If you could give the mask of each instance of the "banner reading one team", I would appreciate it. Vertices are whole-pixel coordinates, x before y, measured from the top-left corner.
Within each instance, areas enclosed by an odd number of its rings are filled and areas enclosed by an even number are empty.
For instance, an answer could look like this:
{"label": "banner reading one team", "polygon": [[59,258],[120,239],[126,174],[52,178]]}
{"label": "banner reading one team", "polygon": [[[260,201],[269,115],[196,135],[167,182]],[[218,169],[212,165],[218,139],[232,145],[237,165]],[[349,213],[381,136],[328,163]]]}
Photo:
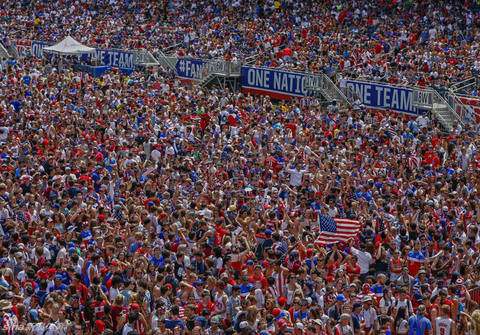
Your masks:
{"label": "banner reading one team", "polygon": [[414,91],[412,88],[388,85],[389,84],[383,84],[351,80],[346,80],[340,83],[340,89],[347,89],[347,95],[354,99],[359,99],[367,108],[380,109],[386,109],[402,113],[417,115],[423,112],[418,110],[413,105],[413,97]]}
{"label": "banner reading one team", "polygon": [[266,68],[242,67],[241,70],[241,81],[242,91],[249,93],[270,95],[271,96],[278,99],[286,99],[294,97],[303,97],[307,96],[308,86],[320,86],[321,77],[311,74],[279,70]]}
{"label": "banner reading one team", "polygon": [[[96,49],[95,53],[92,57],[95,61],[98,61],[99,65],[104,66],[108,66],[116,68],[132,70],[135,68],[135,55],[134,51],[115,49]],[[53,45],[53,43],[42,41],[31,41],[31,53],[33,57],[39,58],[43,58],[43,48],[47,46]],[[81,57],[90,57],[89,55],[84,55]]]}
{"label": "banner reading one team", "polygon": [[129,51],[114,49],[97,49],[93,57],[95,60],[99,60],[102,65],[106,66],[110,66],[115,68],[126,69],[134,69],[135,65],[134,58],[134,51]]}

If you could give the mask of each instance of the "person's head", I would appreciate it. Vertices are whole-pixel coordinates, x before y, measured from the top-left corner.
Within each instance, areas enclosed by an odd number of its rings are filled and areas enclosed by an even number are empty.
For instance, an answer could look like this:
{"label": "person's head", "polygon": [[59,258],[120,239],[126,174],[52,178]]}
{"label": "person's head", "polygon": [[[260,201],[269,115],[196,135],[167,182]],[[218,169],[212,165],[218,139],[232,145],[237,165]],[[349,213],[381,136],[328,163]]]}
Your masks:
{"label": "person's head", "polygon": [[336,298],[336,305],[340,307],[343,306],[343,305],[346,301],[346,299],[344,295],[342,294],[338,294]]}
{"label": "person's head", "polygon": [[136,321],[137,321],[139,317],[139,312],[137,310],[133,310],[128,313],[128,323],[132,324]]}
{"label": "person's head", "polygon": [[372,297],[370,296],[365,296],[362,300],[363,305],[364,309],[369,309],[371,307],[372,301]]}
{"label": "person's head", "polygon": [[10,311],[12,307],[13,307],[11,302],[7,300],[0,300],[0,316],[2,316],[6,313]]}
{"label": "person's head", "polygon": [[294,330],[294,334],[300,334],[298,335],[304,334],[304,331],[305,327],[303,323],[299,322],[298,321],[295,325]]}
{"label": "person's head", "polygon": [[396,319],[398,320],[403,319],[407,319],[407,308],[404,306],[400,306],[402,307],[399,307],[397,312]]}
{"label": "person's head", "polygon": [[342,326],[348,325],[350,322],[350,315],[345,313],[343,314],[341,314],[340,318],[340,322]]}
{"label": "person's head", "polygon": [[357,313],[357,314],[360,313],[362,308],[362,304],[358,303],[354,303],[352,308],[352,312]]}
{"label": "person's head", "polygon": [[439,293],[440,301],[443,301],[447,298],[448,294],[448,290],[447,288],[443,288],[441,289],[440,289]]}
{"label": "person's head", "polygon": [[445,317],[450,317],[451,311],[451,309],[449,305],[447,304],[443,304],[441,307],[441,315]]}
{"label": "person's head", "polygon": [[425,305],[421,305],[420,306],[419,305],[417,309],[417,313],[420,317],[421,316],[425,315],[426,309]]}

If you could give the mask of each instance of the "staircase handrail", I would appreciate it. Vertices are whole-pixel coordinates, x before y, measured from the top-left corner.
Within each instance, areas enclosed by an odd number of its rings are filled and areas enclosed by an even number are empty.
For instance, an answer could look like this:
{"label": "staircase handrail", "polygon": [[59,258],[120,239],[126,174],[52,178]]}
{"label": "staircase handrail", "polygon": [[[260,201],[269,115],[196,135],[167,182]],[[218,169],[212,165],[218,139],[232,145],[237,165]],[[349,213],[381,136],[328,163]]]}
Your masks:
{"label": "staircase handrail", "polygon": [[335,93],[336,97],[340,99],[341,100],[340,102],[346,103],[349,107],[351,104],[349,100],[345,95],[338,87],[326,74],[322,73],[321,76],[321,81],[322,89],[326,89],[331,90]]}
{"label": "staircase handrail", "polygon": [[450,90],[456,93],[456,92],[461,90],[471,85],[476,83],[476,78],[474,77],[470,77],[468,78],[463,80],[455,83],[450,86]]}
{"label": "staircase handrail", "polygon": [[464,123],[461,115],[459,115],[455,109],[455,107],[451,105],[449,101],[442,96],[439,92],[433,89],[429,88],[427,90],[431,92],[432,92],[432,103],[437,103],[446,105],[449,111],[454,115],[458,122],[462,125],[464,125]]}
{"label": "staircase handrail", "polygon": [[171,60],[172,57],[167,56],[161,49],[157,50],[157,54],[160,60],[162,60],[164,64],[166,64],[170,69],[175,71],[176,67],[176,64],[172,63]]}

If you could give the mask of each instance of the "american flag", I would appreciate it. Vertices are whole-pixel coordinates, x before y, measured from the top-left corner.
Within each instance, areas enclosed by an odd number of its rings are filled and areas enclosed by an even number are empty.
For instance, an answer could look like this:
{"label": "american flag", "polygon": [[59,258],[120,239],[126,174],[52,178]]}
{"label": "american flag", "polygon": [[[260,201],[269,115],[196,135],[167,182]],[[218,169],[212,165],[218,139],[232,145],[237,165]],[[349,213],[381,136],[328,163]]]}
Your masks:
{"label": "american flag", "polygon": [[356,237],[356,236],[360,230],[361,226],[360,222],[357,220],[346,219],[340,218],[333,218],[327,215],[319,215],[318,219],[320,228],[319,233],[317,237],[316,243],[322,244],[326,244],[347,241],[348,239]]}
{"label": "american flag", "polygon": [[415,170],[420,167],[420,162],[421,164],[420,158],[419,158],[413,154],[408,158],[408,165],[411,170]]}

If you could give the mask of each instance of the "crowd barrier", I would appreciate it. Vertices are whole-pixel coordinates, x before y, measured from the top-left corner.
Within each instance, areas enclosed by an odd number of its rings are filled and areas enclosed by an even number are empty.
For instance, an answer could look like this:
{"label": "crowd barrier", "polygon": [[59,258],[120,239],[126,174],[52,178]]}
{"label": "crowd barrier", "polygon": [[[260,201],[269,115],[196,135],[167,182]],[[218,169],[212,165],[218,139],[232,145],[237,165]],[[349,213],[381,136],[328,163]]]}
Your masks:
{"label": "crowd barrier", "polygon": [[274,69],[243,66],[241,69],[241,87],[243,92],[257,94],[264,94],[281,99],[287,99],[293,97],[304,97],[308,96],[310,86],[311,87],[316,87],[321,85],[321,76],[316,74],[311,74]]}
{"label": "crowd barrier", "polygon": [[234,62],[230,62],[222,60],[206,60],[191,58],[177,58],[175,68],[176,76],[182,79],[198,81],[202,81],[209,75],[214,73],[226,76],[240,76],[240,64]]}
{"label": "crowd barrier", "polygon": [[[93,55],[83,55],[81,58],[85,61],[90,61],[102,66],[130,70],[134,70],[135,66],[139,65],[136,60],[137,54],[136,56],[137,51],[133,50],[110,49],[98,48]],[[44,58],[43,48],[54,44],[54,43],[43,41],[17,41],[16,46],[20,54],[25,55],[29,54],[33,57],[38,58]]]}
{"label": "crowd barrier", "polygon": [[[305,73],[279,69],[249,66],[236,62],[230,62],[223,60],[205,60],[196,58],[168,56],[160,52],[157,57],[159,57],[159,64],[166,65],[174,71],[177,77],[186,80],[201,82],[208,79],[210,75],[218,75],[226,77],[238,77],[241,90],[246,93],[269,95],[274,98],[279,99],[304,98],[309,96],[313,90],[327,91],[333,99],[349,103],[360,102],[367,108],[384,110],[413,115],[423,114],[426,110],[422,106],[431,106],[433,97],[429,90],[417,87],[407,87],[361,80],[342,79],[337,87],[325,74]],[[100,47],[90,59],[100,66],[132,70],[141,63],[142,55],[140,50],[105,49]],[[453,112],[457,113],[460,119],[469,118],[480,122],[480,97],[457,96],[453,91],[446,91],[445,101]],[[34,57],[43,58],[43,48],[52,44],[44,41],[16,41],[17,50],[29,53]]]}

